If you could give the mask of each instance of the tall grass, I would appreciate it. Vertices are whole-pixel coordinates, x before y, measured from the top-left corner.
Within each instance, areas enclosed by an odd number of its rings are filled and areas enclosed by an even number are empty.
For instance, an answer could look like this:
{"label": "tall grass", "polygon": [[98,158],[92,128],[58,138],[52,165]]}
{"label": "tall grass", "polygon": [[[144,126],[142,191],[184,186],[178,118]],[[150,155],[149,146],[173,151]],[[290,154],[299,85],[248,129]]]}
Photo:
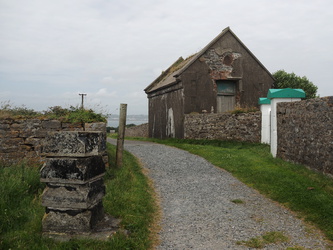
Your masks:
{"label": "tall grass", "polygon": [[[24,164],[8,167],[0,166],[0,249],[150,249],[153,245],[156,239],[156,234],[152,230],[156,216],[157,208],[154,202],[153,195],[147,179],[143,174],[140,166],[134,157],[125,151],[124,157],[124,166],[120,169],[114,168],[113,161],[115,153],[115,147],[108,144],[108,150],[111,166],[108,170],[104,180],[106,185],[107,193],[103,201],[105,210],[108,214],[121,219],[121,226],[123,230],[116,234],[107,241],[87,240],[72,240],[68,242],[59,242],[42,237],[42,219],[44,214],[45,208],[41,206],[41,196],[44,186],[39,180],[39,167],[31,167]],[[126,230],[128,234],[121,232]]]}
{"label": "tall grass", "polygon": [[19,248],[25,248],[25,245],[35,240],[40,236],[41,226],[41,221],[44,211],[44,210],[40,205],[40,195],[43,189],[43,185],[39,181],[39,169],[36,167],[26,167],[23,162],[19,165],[8,167],[0,166],[0,245],[2,249]]}
{"label": "tall grass", "polygon": [[[123,160],[123,165],[121,168],[117,168],[114,161],[116,152],[115,146],[108,144],[109,159],[111,159],[110,163],[110,167],[107,172],[106,181],[107,190],[104,202],[106,212],[122,219],[122,224],[124,229],[130,232],[130,234],[126,242],[117,245],[118,249],[150,249],[157,240],[157,231],[153,229],[157,226],[155,224],[158,217],[158,208],[155,203],[153,191],[149,184],[147,177],[143,174],[140,166],[135,157],[126,151],[124,151]],[[116,237],[113,241],[119,241]]]}

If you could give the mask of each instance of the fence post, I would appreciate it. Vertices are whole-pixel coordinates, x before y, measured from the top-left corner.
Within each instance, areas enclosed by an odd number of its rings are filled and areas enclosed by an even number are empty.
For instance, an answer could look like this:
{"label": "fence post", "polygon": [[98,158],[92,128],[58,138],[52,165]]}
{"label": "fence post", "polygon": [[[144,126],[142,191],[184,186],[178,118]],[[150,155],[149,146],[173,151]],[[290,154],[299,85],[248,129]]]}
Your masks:
{"label": "fence post", "polygon": [[123,158],[124,141],[125,133],[126,120],[127,110],[127,104],[120,104],[120,114],[119,121],[118,136],[117,140],[116,159],[116,165],[117,167],[121,167],[123,164],[122,158]]}

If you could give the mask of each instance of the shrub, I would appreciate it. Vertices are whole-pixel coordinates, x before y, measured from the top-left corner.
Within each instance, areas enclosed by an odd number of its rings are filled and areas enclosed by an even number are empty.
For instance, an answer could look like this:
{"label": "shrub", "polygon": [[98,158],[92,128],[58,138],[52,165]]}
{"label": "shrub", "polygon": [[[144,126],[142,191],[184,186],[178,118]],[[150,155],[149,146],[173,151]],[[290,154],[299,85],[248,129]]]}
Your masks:
{"label": "shrub", "polygon": [[318,87],[314,84],[305,76],[301,77],[297,75],[294,73],[288,73],[283,70],[280,70],[272,74],[275,79],[275,88],[288,88],[303,89],[306,94],[306,99],[315,98],[316,96],[317,91]]}

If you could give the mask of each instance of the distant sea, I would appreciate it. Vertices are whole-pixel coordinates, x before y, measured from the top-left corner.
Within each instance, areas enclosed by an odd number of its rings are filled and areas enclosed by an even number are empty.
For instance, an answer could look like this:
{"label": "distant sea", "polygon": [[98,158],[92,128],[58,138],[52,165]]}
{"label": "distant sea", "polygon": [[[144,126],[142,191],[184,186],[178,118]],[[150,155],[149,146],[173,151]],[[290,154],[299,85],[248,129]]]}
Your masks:
{"label": "distant sea", "polygon": [[[126,122],[127,126],[129,124],[141,125],[140,124],[148,123],[148,116],[146,115],[128,115],[126,118]],[[107,126],[112,127],[118,127],[119,125],[119,115],[110,115],[112,116],[108,118],[108,122]]]}

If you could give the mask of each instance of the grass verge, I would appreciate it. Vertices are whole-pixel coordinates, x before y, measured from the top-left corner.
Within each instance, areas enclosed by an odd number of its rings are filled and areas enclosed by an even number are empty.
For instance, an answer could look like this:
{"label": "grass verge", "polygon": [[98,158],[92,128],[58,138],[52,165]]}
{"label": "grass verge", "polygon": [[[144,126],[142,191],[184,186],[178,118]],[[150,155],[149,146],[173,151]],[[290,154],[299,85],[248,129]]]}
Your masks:
{"label": "grass verge", "polygon": [[30,167],[24,164],[8,167],[0,166],[0,249],[151,249],[156,242],[157,230],[152,230],[156,217],[157,209],[148,180],[142,172],[140,165],[133,156],[126,152],[124,154],[123,167],[119,169],[115,168],[112,162],[115,154],[115,147],[108,144],[108,150],[111,166],[107,171],[105,178],[106,191],[107,193],[103,201],[104,205],[105,211],[115,217],[122,218],[121,227],[130,233],[127,235],[120,232],[115,235],[108,241],[84,240],[72,240],[68,242],[57,242],[50,239],[43,238],[41,235],[42,219],[44,214],[45,208],[41,206],[41,196],[44,186],[39,180],[39,167]]}
{"label": "grass verge", "polygon": [[[105,211],[114,216],[122,219],[122,224],[124,229],[129,231],[130,235],[127,237],[126,244],[118,245],[119,249],[150,249],[157,241],[157,233],[158,229],[155,224],[158,219],[158,208],[154,198],[155,195],[146,176],[143,173],[139,163],[135,157],[126,151],[124,151],[122,168],[117,168],[113,160],[110,160],[110,168],[108,169],[105,182],[107,187],[106,194],[104,201]],[[108,143],[109,159],[115,159],[116,147]]]}
{"label": "grass verge", "polygon": [[148,140],[180,148],[202,157],[206,159],[216,166],[220,167],[230,172],[237,178],[247,185],[256,189],[260,192],[273,200],[277,201],[295,212],[306,221],[311,222],[324,232],[329,240],[333,241],[333,180],[322,174],[312,171],[301,165],[290,163],[277,158],[273,158],[270,153],[269,146],[261,144],[219,141],[215,140],[186,140],[170,139],[166,140],[150,139]]}

